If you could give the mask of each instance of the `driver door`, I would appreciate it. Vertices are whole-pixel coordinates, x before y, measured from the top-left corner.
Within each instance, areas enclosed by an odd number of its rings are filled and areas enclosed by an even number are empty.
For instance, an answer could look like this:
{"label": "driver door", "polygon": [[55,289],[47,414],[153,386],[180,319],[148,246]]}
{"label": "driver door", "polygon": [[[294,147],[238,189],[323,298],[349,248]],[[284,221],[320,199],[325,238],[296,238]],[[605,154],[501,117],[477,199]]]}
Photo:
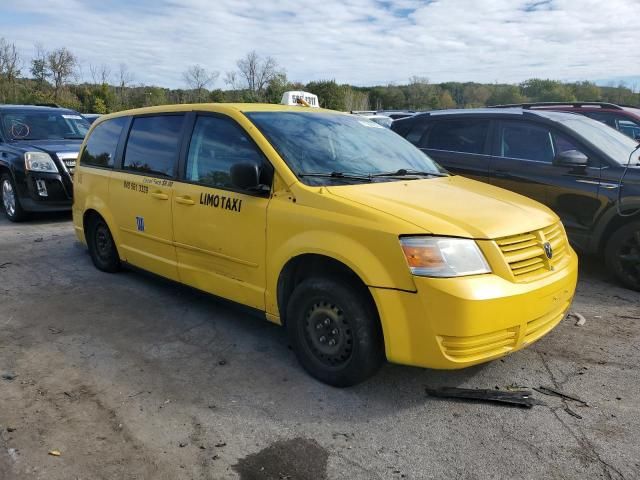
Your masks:
{"label": "driver door", "polygon": [[243,128],[227,116],[215,114],[197,114],[195,119],[179,181],[174,184],[173,210],[173,224],[179,274],[181,281],[194,287],[255,308],[264,310],[266,229],[267,208],[269,201],[269,194],[246,191],[236,187],[231,183],[230,169],[236,164],[250,162],[258,164],[266,177],[261,182],[270,184],[268,173],[271,167],[264,156]]}

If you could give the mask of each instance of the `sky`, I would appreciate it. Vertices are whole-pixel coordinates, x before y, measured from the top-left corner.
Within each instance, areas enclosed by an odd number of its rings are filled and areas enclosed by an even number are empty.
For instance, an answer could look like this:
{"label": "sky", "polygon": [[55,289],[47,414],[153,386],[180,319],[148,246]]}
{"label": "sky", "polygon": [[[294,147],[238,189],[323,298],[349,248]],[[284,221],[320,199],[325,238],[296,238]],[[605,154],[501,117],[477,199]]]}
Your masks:
{"label": "sky", "polygon": [[118,65],[125,62],[134,76],[134,82],[176,88],[185,87],[182,73],[194,63],[221,74],[213,87],[225,88],[224,73],[235,69],[237,60],[251,50],[276,59],[292,81],[330,80],[362,86],[407,83],[411,76],[427,77],[431,82],[464,81],[515,83],[535,77],[565,80],[593,80],[602,84],[623,79],[631,86],[640,87],[640,54],[637,44],[640,14],[640,0],[251,0],[21,0],[0,0],[0,36],[16,44],[25,58],[30,59],[38,42],[50,49],[65,46],[79,57],[83,79],[90,79],[89,65],[107,64],[115,75]]}

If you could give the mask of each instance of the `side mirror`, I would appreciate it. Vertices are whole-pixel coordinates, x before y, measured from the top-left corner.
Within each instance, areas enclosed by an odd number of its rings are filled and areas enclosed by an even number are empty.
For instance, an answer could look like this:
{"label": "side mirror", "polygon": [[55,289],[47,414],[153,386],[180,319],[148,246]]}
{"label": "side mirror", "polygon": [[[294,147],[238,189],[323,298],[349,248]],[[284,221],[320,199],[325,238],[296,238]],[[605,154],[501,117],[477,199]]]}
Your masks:
{"label": "side mirror", "polygon": [[553,164],[557,166],[573,167],[577,167],[586,166],[588,163],[588,157],[580,151],[576,150],[568,150],[559,153],[553,160]]}
{"label": "side mirror", "polygon": [[254,190],[259,191],[261,190],[260,179],[260,168],[257,163],[251,162],[244,162],[233,165],[230,170],[230,178],[233,186],[244,190]]}

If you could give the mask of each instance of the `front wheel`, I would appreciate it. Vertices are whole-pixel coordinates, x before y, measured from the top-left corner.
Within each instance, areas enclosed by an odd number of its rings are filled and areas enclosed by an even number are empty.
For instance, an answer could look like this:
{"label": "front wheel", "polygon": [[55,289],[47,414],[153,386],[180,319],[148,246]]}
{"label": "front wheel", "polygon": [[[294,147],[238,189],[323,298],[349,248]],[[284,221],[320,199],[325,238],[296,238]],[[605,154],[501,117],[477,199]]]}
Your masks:
{"label": "front wheel", "polygon": [[21,206],[13,180],[9,174],[3,174],[0,178],[0,194],[2,207],[8,219],[13,222],[20,222],[26,218],[26,213]]}
{"label": "front wheel", "polygon": [[295,288],[287,307],[287,328],[290,340],[298,359],[307,372],[320,381],[338,387],[348,387],[364,381],[375,373],[385,360],[383,338],[377,313],[365,290],[346,282],[331,278],[311,278],[302,282]]}
{"label": "front wheel", "polygon": [[640,221],[634,221],[620,228],[614,232],[606,243],[605,252],[605,260],[608,270],[625,286],[631,289],[640,291]]}

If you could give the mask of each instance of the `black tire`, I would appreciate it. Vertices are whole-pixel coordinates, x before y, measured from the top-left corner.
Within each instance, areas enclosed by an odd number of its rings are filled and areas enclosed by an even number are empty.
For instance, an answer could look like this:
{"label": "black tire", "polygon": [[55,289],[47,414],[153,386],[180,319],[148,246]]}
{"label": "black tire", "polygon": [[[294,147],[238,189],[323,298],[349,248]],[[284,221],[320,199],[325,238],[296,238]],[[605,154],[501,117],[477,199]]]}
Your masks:
{"label": "black tire", "polygon": [[360,383],[373,375],[381,366],[385,360],[383,337],[377,312],[363,287],[359,288],[351,284],[332,278],[310,278],[300,283],[295,289],[287,305],[287,329],[290,341],[299,361],[308,373],[322,382],[337,387],[347,387]]}
{"label": "black tire", "polygon": [[615,278],[627,288],[640,291],[640,221],[633,221],[615,231],[607,241],[604,252],[606,265],[609,272],[615,276]]}
{"label": "black tire", "polygon": [[96,216],[89,220],[86,233],[88,249],[92,260],[96,268],[102,271],[110,273],[114,273],[120,270],[121,264],[118,252],[114,241],[108,226],[102,218]]}
{"label": "black tire", "polygon": [[13,222],[19,222],[27,218],[27,213],[23,208],[18,197],[16,187],[11,175],[5,173],[0,178],[0,206],[9,220]]}

